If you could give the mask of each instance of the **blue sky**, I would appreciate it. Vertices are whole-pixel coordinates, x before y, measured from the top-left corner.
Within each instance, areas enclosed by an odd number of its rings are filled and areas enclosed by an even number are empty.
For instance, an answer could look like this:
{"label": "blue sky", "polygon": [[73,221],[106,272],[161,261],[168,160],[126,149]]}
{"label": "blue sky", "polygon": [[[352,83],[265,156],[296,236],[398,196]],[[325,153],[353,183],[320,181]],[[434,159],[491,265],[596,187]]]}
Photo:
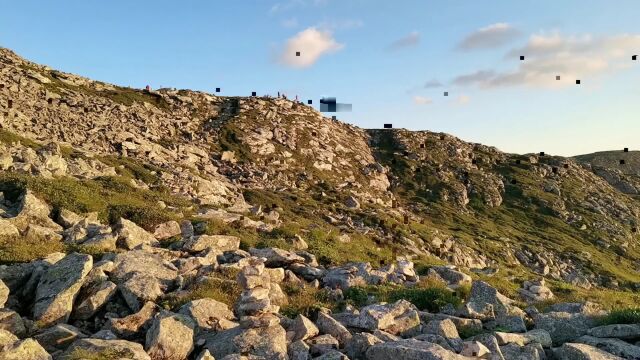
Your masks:
{"label": "blue sky", "polygon": [[[0,46],[11,48],[23,57],[58,69],[121,85],[187,88],[211,92],[221,86],[223,95],[275,94],[277,90],[306,100],[335,95],[339,102],[353,103],[353,113],[338,113],[338,119],[366,128],[380,128],[384,122],[414,130],[444,131],[468,140],[495,146],[504,151],[521,153],[544,151],[551,154],[568,155],[623,148],[640,149],[640,61],[631,62],[631,55],[640,53],[640,30],[637,26],[640,2],[633,0],[517,0],[378,1],[374,0],[293,0],[215,1],[121,0],[99,1],[73,0],[50,2],[30,0],[4,1],[0,15]],[[295,58],[294,49],[303,49],[301,56]],[[527,57],[521,63],[519,53]],[[574,85],[578,77],[583,84]]]}

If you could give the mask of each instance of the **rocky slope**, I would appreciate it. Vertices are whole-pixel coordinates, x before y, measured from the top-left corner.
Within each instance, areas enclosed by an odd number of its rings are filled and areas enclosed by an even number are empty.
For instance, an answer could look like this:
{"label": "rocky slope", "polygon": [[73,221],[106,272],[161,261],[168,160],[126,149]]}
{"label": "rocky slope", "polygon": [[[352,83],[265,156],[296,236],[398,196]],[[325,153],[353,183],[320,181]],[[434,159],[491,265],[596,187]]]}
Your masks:
{"label": "rocky slope", "polygon": [[618,172],[588,157],[565,158],[544,154],[510,155],[492,147],[465,142],[448,134],[401,130],[364,130],[323,116],[311,107],[284,99],[223,97],[186,90],[165,89],[145,91],[101,83],[28,62],[6,49],[0,49],[0,254],[5,316],[0,320],[5,358],[70,358],[129,358],[133,359],[286,358],[298,359],[475,358],[509,359],[568,358],[637,358],[638,351],[632,340],[640,337],[635,325],[597,326],[609,309],[637,304],[640,286],[638,232],[640,205],[634,193],[634,174]]}

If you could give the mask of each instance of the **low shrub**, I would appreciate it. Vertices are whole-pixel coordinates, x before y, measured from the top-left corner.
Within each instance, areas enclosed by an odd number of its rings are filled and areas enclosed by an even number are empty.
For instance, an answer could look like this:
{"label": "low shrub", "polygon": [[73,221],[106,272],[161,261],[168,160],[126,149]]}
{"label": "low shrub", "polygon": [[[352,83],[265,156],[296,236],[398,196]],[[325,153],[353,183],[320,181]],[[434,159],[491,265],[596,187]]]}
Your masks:
{"label": "low shrub", "polygon": [[280,308],[280,312],[281,314],[290,318],[294,318],[300,314],[310,318],[314,317],[318,310],[323,307],[332,307],[327,290],[319,289],[309,286],[301,286],[290,284],[284,284],[282,288],[288,299],[288,303]]}
{"label": "low shrub", "polygon": [[613,310],[608,314],[599,319],[599,323],[602,325],[621,324],[636,324],[640,323],[640,307],[635,307],[631,308],[619,309]]}

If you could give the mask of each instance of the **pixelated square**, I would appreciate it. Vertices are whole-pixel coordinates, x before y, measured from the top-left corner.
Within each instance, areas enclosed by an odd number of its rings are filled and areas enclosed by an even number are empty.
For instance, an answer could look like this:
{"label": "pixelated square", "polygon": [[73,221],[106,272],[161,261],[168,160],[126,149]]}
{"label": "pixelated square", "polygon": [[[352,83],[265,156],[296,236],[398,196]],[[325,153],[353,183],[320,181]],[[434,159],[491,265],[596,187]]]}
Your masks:
{"label": "pixelated square", "polygon": [[636,61],[638,56],[639,55],[633,55],[632,58],[633,61]]}
{"label": "pixelated square", "polygon": [[308,100],[307,102],[310,106],[312,104],[312,100]]}
{"label": "pixelated square", "polygon": [[576,80],[576,84],[581,84],[581,80]]}
{"label": "pixelated square", "polygon": [[524,61],[525,60],[525,56],[521,55],[520,58],[521,61]]}
{"label": "pixelated square", "polygon": [[256,92],[252,92],[252,96],[256,96]]}
{"label": "pixelated square", "polygon": [[512,179],[511,182],[511,184],[515,184],[513,185],[517,184],[517,180],[516,179]]}
{"label": "pixelated square", "polygon": [[300,57],[298,56],[300,56],[300,52],[298,52],[300,51],[296,52],[296,56]]}
{"label": "pixelated square", "polygon": [[557,75],[556,78],[556,80],[561,80],[561,76],[559,75]]}
{"label": "pixelated square", "polygon": [[623,151],[625,152],[629,152],[629,148],[625,147]]}
{"label": "pixelated square", "polygon": [[449,93],[447,90],[445,93],[444,91],[444,96],[448,96],[449,94]]}
{"label": "pixelated square", "polygon": [[392,128],[392,124],[384,124],[384,128],[386,129],[390,129]]}
{"label": "pixelated square", "polygon": [[566,169],[570,168],[569,167],[569,164],[565,164],[562,166]]}
{"label": "pixelated square", "polygon": [[222,91],[221,90],[218,86],[215,91],[218,92]]}
{"label": "pixelated square", "polygon": [[541,152],[540,151],[539,156],[543,157],[541,156],[545,156],[545,152]]}
{"label": "pixelated square", "polygon": [[420,148],[425,148],[425,144],[423,143],[421,143],[420,146]]}
{"label": "pixelated square", "polygon": [[332,117],[332,120],[337,120],[337,118],[334,114]]}
{"label": "pixelated square", "polygon": [[620,165],[624,165],[625,164],[625,160],[622,159],[619,161]]}
{"label": "pixelated square", "polygon": [[521,160],[519,159],[517,159],[516,162],[516,164],[521,164]]}

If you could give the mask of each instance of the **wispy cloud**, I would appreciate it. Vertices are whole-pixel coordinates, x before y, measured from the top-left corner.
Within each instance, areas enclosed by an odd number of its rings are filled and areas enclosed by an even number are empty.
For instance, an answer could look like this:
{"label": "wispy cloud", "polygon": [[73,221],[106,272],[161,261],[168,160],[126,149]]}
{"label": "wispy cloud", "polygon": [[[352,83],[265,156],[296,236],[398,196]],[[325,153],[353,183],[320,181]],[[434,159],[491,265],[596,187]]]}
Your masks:
{"label": "wispy cloud", "polygon": [[387,50],[394,51],[415,46],[419,44],[420,40],[420,32],[414,31],[403,37],[396,40],[387,47]]}
{"label": "wispy cloud", "polygon": [[[279,60],[281,64],[295,68],[304,68],[312,66],[322,56],[336,52],[344,48],[344,45],[337,42],[329,31],[323,31],[312,27],[304,30],[287,40],[285,45],[280,54]],[[296,56],[296,52],[300,52],[300,56]]]}
{"label": "wispy cloud", "polygon": [[442,87],[443,85],[440,81],[436,79],[433,79],[428,81],[424,84],[424,88],[435,88]]}
{"label": "wispy cloud", "polygon": [[456,103],[459,105],[464,105],[470,102],[470,97],[466,95],[461,95],[456,98]]}
{"label": "wispy cloud", "polygon": [[432,104],[433,102],[431,98],[420,96],[414,96],[413,99],[414,104],[421,105],[425,105]]}
{"label": "wispy cloud", "polygon": [[269,10],[269,14],[274,14],[284,12],[296,8],[300,7],[315,6],[323,6],[327,4],[330,0],[286,0],[288,1],[283,1],[275,3]]}
{"label": "wispy cloud", "polygon": [[285,19],[281,21],[281,25],[286,28],[294,28],[298,26],[298,22],[297,18],[294,17],[292,18]]}
{"label": "wispy cloud", "polygon": [[359,19],[332,19],[330,20],[325,20],[318,23],[316,27],[320,29],[332,31],[339,30],[347,30],[352,29],[359,28],[364,26],[364,22]]}
{"label": "wispy cloud", "polygon": [[468,35],[457,45],[457,49],[465,51],[496,48],[507,44],[517,38],[521,35],[520,31],[506,23],[497,23],[477,30]]}
{"label": "wispy cloud", "polygon": [[[532,35],[524,46],[511,50],[505,54],[505,58],[517,61],[518,65],[516,69],[504,71],[487,69],[457,76],[452,80],[453,84],[463,86],[477,86],[483,88],[524,85],[551,88],[564,87],[575,84],[576,78],[585,81],[598,76],[615,73],[628,68],[631,54],[640,47],[640,35],[632,35],[628,34],[600,37],[594,37],[590,35],[574,36],[563,36],[558,33]],[[525,55],[525,61],[518,61],[518,55]],[[561,80],[556,80],[557,75],[561,76]]]}

